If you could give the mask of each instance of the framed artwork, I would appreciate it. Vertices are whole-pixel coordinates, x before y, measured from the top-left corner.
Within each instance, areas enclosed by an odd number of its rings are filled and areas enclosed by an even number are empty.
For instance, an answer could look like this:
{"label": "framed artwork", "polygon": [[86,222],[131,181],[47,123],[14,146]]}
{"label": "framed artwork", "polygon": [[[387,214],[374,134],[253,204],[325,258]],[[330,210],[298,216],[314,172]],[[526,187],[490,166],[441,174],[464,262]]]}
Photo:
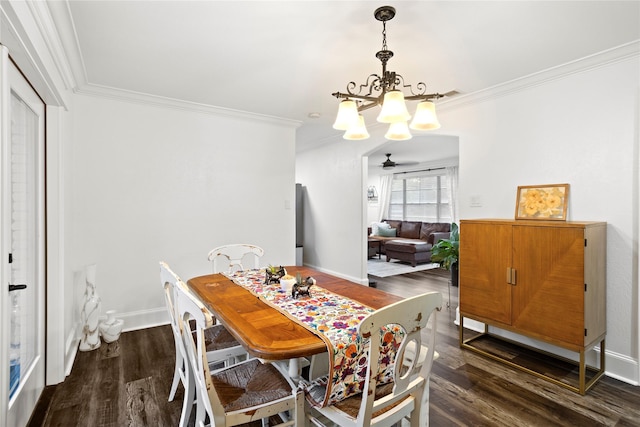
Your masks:
{"label": "framed artwork", "polygon": [[569,193],[569,184],[552,184],[546,185],[518,186],[515,219],[566,220],[568,195]]}

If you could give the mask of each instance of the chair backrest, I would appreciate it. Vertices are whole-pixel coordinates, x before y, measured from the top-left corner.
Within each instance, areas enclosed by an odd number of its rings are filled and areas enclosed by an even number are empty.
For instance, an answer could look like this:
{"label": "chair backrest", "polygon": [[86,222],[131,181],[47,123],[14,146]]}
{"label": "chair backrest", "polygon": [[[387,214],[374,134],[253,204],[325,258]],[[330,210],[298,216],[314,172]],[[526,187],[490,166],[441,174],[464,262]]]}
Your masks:
{"label": "chair backrest", "polygon": [[[431,292],[408,298],[377,310],[366,317],[359,326],[358,332],[361,339],[374,343],[381,343],[381,328],[387,325],[398,325],[404,330],[405,334],[397,351],[393,372],[393,390],[389,395],[376,399],[376,375],[371,375],[378,372],[380,345],[369,345],[368,366],[363,395],[358,413],[358,425],[370,425],[372,414],[397,402],[404,400],[409,394],[413,394],[417,400],[415,404],[417,409],[422,403],[423,392],[431,371],[435,349],[436,327],[435,311],[442,306],[442,295],[437,292]],[[426,330],[428,339],[426,345],[422,345],[422,333]],[[432,317],[428,330],[427,325]]]}
{"label": "chair backrest", "polygon": [[[184,284],[179,282],[176,288],[176,304],[178,315],[177,319],[181,332],[181,341],[186,355],[186,359],[191,367],[195,382],[197,405],[203,405],[198,411],[202,408],[210,415],[212,425],[224,425],[225,413],[218,396],[213,387],[207,356],[204,330],[213,325],[213,319],[210,313],[199,300],[197,300]],[[194,322],[196,327],[195,333],[191,332],[185,325],[189,325],[190,321]]]}
{"label": "chair backrest", "polygon": [[179,339],[180,337],[177,320],[177,311],[175,303],[175,289],[180,279],[170,268],[165,262],[160,262],[160,276],[161,284],[164,290],[166,307],[170,317],[170,322],[174,332],[174,338]]}
{"label": "chair backrest", "polygon": [[231,272],[237,270],[244,270],[243,261],[247,263],[248,268],[258,269],[259,265],[259,260],[264,254],[264,250],[259,246],[248,244],[232,244],[217,247],[210,251],[208,255],[208,260],[212,262],[214,273],[225,272]]}

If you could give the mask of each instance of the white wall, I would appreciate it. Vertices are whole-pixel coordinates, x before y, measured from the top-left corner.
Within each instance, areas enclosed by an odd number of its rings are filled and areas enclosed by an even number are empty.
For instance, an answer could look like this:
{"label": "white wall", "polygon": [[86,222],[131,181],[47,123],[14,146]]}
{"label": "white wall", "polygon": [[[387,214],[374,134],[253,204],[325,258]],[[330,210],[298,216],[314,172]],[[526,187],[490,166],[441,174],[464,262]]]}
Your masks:
{"label": "white wall", "polygon": [[310,151],[299,153],[296,160],[296,181],[304,185],[304,264],[362,284],[367,284],[366,265],[362,264],[366,257],[365,246],[366,226],[362,221],[366,213],[366,181],[364,177],[367,165],[363,163],[362,155],[376,146],[376,138],[363,141],[345,141],[340,136],[335,143],[329,143]]}
{"label": "white wall", "polygon": [[[640,70],[637,52],[628,59],[577,72],[570,72],[562,77],[546,78],[530,88],[504,92],[500,95],[483,94],[482,99],[440,109],[439,115],[442,134],[457,135],[460,143],[459,200],[461,218],[514,217],[517,186],[533,184],[570,183],[568,220],[595,220],[607,222],[607,373],[633,383],[638,383],[638,199],[639,80]],[[308,202],[305,208],[305,245],[310,244],[314,250],[305,249],[305,263],[357,278],[358,271],[366,258],[362,251],[364,236],[361,231],[367,218],[367,207],[363,205],[361,193],[365,186],[357,169],[359,158],[369,147],[360,142],[339,141],[316,150],[298,155],[298,179],[306,185]],[[325,172],[318,174],[306,173],[303,177],[301,171],[311,167]],[[481,200],[482,207],[470,207],[471,196]]]}
{"label": "white wall", "polygon": [[[637,177],[638,165],[638,90],[640,70],[636,58],[570,76],[493,100],[452,111],[443,120],[455,123],[460,136],[460,218],[498,217],[514,218],[517,185],[570,183],[568,220],[607,221],[607,371],[611,374],[638,380],[638,259],[636,254],[638,221]],[[471,196],[482,199],[483,207],[470,207]],[[603,97],[593,96],[599,93],[607,95]]]}
{"label": "white wall", "polygon": [[[256,244],[266,249],[262,264],[294,265],[295,261],[295,232],[294,129],[290,126],[233,118],[81,95],[74,95],[73,132],[67,167],[69,205],[66,210],[68,242],[67,264],[69,271],[82,271],[86,264],[97,263],[97,290],[102,299],[102,310],[115,309],[125,320],[127,329],[152,324],[165,314],[164,299],[159,286],[159,261],[164,260],[184,279],[212,272],[206,256],[209,250],[221,244],[246,242]],[[75,292],[81,294],[85,287],[81,282]],[[74,305],[68,310],[79,310]]]}

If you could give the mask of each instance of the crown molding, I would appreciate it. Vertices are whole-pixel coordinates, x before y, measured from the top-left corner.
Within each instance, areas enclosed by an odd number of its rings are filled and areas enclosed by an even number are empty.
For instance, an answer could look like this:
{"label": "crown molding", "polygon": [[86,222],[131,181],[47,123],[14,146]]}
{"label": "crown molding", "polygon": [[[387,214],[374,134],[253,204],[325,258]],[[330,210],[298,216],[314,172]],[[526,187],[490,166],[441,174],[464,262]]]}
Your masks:
{"label": "crown molding", "polygon": [[456,96],[446,100],[439,101],[437,105],[438,111],[446,111],[496,98],[537,86],[575,74],[584,72],[640,56],[640,39],[585,57],[553,67],[472,93]]}
{"label": "crown molding", "polygon": [[87,84],[80,88],[76,88],[73,92],[82,95],[110,99],[154,106],[201,113],[247,120],[258,121],[288,127],[297,128],[301,126],[302,122],[297,120],[289,119],[232,109],[194,102],[159,96],[138,92],[93,84]]}
{"label": "crown molding", "polygon": [[0,3],[0,27],[2,27],[2,42],[9,50],[9,55],[24,75],[28,76],[30,82],[38,94],[48,105],[66,107],[66,95],[64,91],[65,84],[60,69],[59,56],[52,50],[56,40],[50,40],[47,31],[52,29],[52,21],[43,2],[30,2],[5,0]]}
{"label": "crown molding", "polygon": [[[70,90],[76,86],[76,81],[73,73],[70,67],[70,62],[65,53],[64,47],[53,19],[49,7],[46,2],[29,2],[27,3],[38,29],[41,34],[58,72],[66,88]],[[66,1],[62,4],[66,5]]]}

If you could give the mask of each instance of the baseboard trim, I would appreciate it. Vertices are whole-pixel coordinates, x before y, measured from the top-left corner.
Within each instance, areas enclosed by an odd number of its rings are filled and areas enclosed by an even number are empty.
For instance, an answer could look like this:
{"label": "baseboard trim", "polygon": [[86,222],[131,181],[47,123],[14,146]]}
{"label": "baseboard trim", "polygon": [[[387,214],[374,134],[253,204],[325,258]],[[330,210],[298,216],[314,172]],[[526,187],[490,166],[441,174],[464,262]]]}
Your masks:
{"label": "baseboard trim", "polygon": [[116,317],[124,321],[123,332],[137,330],[169,324],[170,320],[165,306],[159,308],[128,313],[116,314]]}
{"label": "baseboard trim", "polygon": [[363,279],[358,277],[358,278],[342,274],[342,273],[327,269],[317,266],[309,264],[305,264],[305,266],[321,272],[347,280],[361,285],[368,286],[369,282],[368,278]]}
{"label": "baseboard trim", "polygon": [[76,329],[74,328],[67,338],[66,343],[65,349],[64,368],[64,374],[65,378],[70,374],[75,360],[76,355],[78,350],[79,340],[76,336]]}
{"label": "baseboard trim", "polygon": [[[640,382],[638,380],[640,377],[640,365],[638,360],[635,360],[627,356],[606,350],[605,351],[605,362],[606,366],[605,375],[623,382],[636,386],[640,386]],[[595,350],[599,353],[599,348]]]}

